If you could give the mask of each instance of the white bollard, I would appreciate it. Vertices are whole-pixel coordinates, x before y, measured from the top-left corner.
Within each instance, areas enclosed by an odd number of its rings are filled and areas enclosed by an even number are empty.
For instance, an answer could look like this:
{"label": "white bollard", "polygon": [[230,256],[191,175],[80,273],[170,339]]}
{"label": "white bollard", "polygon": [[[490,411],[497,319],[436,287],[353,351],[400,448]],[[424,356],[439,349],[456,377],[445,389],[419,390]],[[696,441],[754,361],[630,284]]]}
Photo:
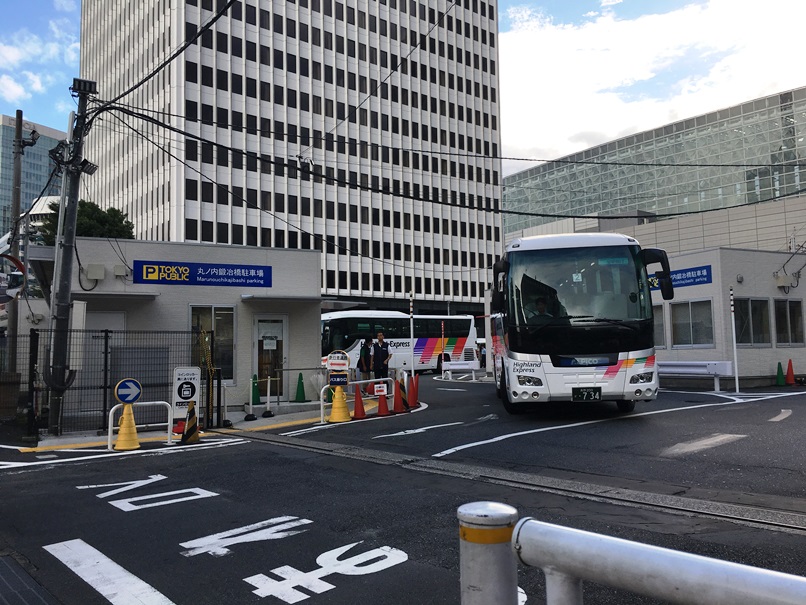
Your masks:
{"label": "white bollard", "polygon": [[514,527],[518,520],[518,514],[515,508],[505,504],[493,502],[475,502],[459,506],[457,513],[460,524],[460,571],[461,605],[518,605],[517,562],[511,547],[511,540]]}

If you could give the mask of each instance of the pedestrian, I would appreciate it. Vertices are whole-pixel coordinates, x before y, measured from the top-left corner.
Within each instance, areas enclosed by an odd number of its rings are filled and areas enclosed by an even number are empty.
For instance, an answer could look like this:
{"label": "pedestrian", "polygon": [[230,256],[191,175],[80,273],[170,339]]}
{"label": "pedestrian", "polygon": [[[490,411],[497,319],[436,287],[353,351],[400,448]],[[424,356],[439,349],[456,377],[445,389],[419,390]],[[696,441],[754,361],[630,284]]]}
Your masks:
{"label": "pedestrian", "polygon": [[389,360],[391,356],[388,343],[384,341],[384,336],[382,332],[377,332],[377,340],[372,347],[372,361],[375,379],[389,378]]}
{"label": "pedestrian", "polygon": [[[359,361],[359,366],[360,376],[362,381],[371,380],[372,362],[372,338],[366,338],[360,350]],[[361,390],[362,394],[367,395],[367,384],[363,384]]]}

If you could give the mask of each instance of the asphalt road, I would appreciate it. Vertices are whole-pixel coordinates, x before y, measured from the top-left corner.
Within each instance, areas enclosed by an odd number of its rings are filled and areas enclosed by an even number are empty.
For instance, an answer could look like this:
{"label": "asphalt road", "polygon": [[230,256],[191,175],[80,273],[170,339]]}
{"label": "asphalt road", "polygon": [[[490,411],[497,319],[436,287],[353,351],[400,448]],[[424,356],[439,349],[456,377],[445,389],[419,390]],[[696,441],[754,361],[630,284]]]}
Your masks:
{"label": "asphalt road", "polygon": [[[771,397],[757,393],[736,400],[730,395],[670,393],[624,417],[607,405],[552,409],[520,416],[507,416],[488,384],[443,383],[426,376],[421,381],[422,407],[413,413],[336,424],[280,426],[265,432],[209,434],[194,446],[152,446],[130,454],[97,450],[31,454],[32,465],[0,470],[0,560],[12,561],[50,594],[56,604],[124,603],[120,595],[138,595],[142,603],[221,603],[402,604],[460,603],[457,507],[480,500],[509,503],[521,516],[702,555],[795,574],[805,574],[806,531],[718,515],[719,511],[776,511],[791,522],[802,521],[803,463],[798,453],[803,393],[788,390]],[[587,583],[586,602],[621,604],[662,602]],[[531,604],[544,602],[544,576],[537,569],[520,566],[518,583]],[[682,502],[700,503],[703,510],[682,512],[670,505]]]}

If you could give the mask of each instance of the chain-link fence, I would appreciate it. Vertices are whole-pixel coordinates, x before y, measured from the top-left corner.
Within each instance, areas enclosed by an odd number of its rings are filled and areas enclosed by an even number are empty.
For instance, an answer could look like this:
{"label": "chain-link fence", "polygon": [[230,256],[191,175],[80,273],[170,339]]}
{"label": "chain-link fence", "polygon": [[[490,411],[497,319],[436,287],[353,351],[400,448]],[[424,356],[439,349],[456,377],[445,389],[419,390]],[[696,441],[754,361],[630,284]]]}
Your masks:
{"label": "chain-link fence", "polygon": [[[142,387],[141,401],[173,401],[173,373],[175,367],[200,367],[202,383],[198,404],[200,412],[207,408],[214,343],[213,333],[194,331],[176,331],[170,332],[91,330],[72,330],[68,332],[69,369],[75,372],[75,380],[65,392],[58,421],[60,432],[107,430],[109,410],[118,403],[114,396],[114,389],[118,382],[126,378],[138,380]],[[48,385],[49,353],[55,332],[46,330],[32,330],[26,335],[18,335],[15,342],[6,337],[0,340],[0,417],[28,412],[40,427],[48,425],[51,391]],[[166,423],[166,409],[158,406],[138,417],[137,424]],[[15,346],[17,367],[10,368],[8,351]]]}

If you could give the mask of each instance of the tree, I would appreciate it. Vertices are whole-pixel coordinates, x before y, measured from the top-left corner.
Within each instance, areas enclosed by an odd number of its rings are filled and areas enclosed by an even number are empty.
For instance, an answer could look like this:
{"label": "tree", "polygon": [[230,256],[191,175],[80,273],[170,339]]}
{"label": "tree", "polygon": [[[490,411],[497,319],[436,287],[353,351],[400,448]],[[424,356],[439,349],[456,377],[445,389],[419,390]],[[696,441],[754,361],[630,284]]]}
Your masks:
{"label": "tree", "polygon": [[[84,200],[79,200],[77,211],[76,236],[83,237],[100,237],[120,239],[134,239],[133,223],[129,221],[126,214],[115,208],[110,208],[105,211],[95,204]],[[49,205],[51,213],[45,216],[39,231],[46,245],[54,245],[58,225],[59,205],[56,201]]]}

